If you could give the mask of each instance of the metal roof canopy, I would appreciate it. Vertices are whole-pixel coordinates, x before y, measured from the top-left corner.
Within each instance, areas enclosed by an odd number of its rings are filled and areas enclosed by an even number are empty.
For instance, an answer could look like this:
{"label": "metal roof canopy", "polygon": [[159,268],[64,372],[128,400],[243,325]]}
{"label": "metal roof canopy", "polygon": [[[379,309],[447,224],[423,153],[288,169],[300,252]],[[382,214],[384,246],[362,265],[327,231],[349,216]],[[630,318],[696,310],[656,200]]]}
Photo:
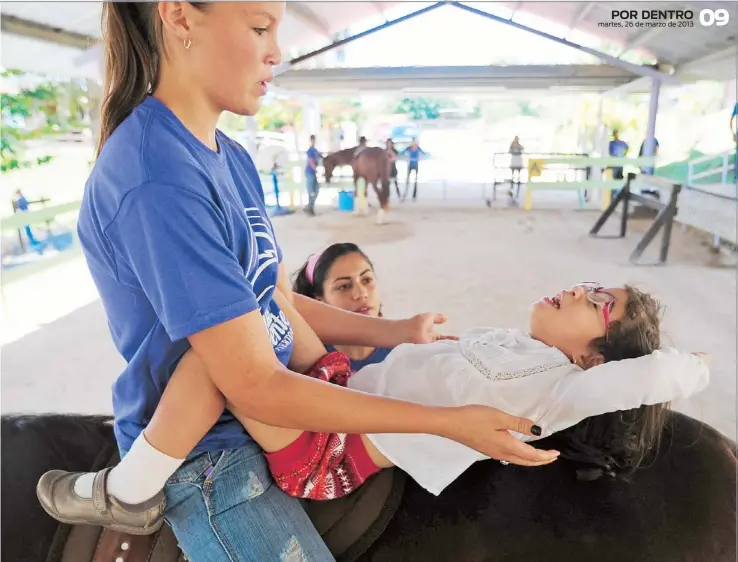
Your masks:
{"label": "metal roof canopy", "polygon": [[[735,77],[738,52],[734,22],[738,21],[738,3],[692,0],[688,2],[640,2],[636,1],[604,3],[590,2],[444,2],[538,34],[548,35],[537,28],[531,18],[543,18],[560,26],[563,31],[557,33],[552,39],[586,48],[576,36],[585,33],[620,46],[619,58],[635,50],[653,56],[670,74],[673,66],[678,77],[685,80],[702,79],[726,80]],[[100,2],[55,2],[14,2],[2,4],[2,64],[7,68],[18,68],[42,73],[70,76],[89,76],[89,66],[82,70],[75,65],[73,55],[78,55],[101,38]],[[344,2],[333,0],[320,2],[288,2],[286,18],[280,32],[280,42],[285,50],[330,44],[331,38],[361,21],[380,23],[387,20],[385,14],[399,10],[403,2]],[[697,21],[693,28],[601,28],[598,24],[611,21],[611,10],[692,10],[696,15],[703,8],[728,10],[732,24],[726,26],[701,27]],[[418,3],[408,4],[410,11],[417,9]],[[430,3],[419,4],[429,8]],[[609,64],[619,64],[608,59]]]}
{"label": "metal roof canopy", "polygon": [[275,78],[275,86],[286,91],[317,95],[340,94],[357,94],[361,92],[384,93],[402,93],[410,95],[439,93],[480,94],[508,91],[536,91],[547,90],[551,92],[605,92],[631,83],[638,77],[632,73],[609,65],[519,65],[515,66],[415,67],[393,67],[345,68],[289,70]]}

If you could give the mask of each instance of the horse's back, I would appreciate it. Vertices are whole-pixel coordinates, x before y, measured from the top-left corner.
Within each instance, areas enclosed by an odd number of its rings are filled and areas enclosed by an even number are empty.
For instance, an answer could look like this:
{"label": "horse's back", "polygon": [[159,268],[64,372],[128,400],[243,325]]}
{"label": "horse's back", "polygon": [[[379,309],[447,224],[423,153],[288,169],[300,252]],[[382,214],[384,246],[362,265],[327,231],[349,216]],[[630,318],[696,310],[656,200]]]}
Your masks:
{"label": "horse's back", "polygon": [[656,461],[633,474],[631,483],[606,479],[589,482],[579,481],[571,463],[561,460],[549,466],[533,469],[502,465],[494,461],[478,462],[436,498],[410,482],[398,514],[380,540],[363,560],[379,561],[390,560],[527,562],[621,562],[733,562],[736,558],[736,461],[734,444],[710,428],[685,416],[676,415],[666,432]]}
{"label": "horse's back", "polygon": [[2,548],[3,559],[15,562],[37,562],[44,561],[58,526],[42,509],[35,495],[35,487],[40,476],[48,470],[89,471],[98,460],[104,462],[114,451],[115,444],[109,418],[100,416],[62,415],[19,416],[3,416],[0,424],[2,460],[1,474],[2,478],[1,510]]}

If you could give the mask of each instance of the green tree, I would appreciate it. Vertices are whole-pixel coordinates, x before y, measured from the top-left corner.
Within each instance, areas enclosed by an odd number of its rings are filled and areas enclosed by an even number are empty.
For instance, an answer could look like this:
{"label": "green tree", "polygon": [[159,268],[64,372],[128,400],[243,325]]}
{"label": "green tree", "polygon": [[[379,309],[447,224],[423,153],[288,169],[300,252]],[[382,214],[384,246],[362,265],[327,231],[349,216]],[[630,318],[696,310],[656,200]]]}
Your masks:
{"label": "green tree", "polygon": [[360,101],[347,98],[326,98],[321,101],[321,114],[323,124],[328,128],[336,126],[345,121],[353,122],[361,125],[366,119],[366,113]]}
{"label": "green tree", "polygon": [[437,119],[440,115],[440,109],[448,107],[451,105],[445,100],[434,99],[430,98],[418,97],[411,98],[407,97],[401,100],[394,108],[393,113],[398,114],[403,114],[408,115],[412,120],[429,119]]}
{"label": "green tree", "polygon": [[[33,86],[21,88],[17,93],[9,90],[0,93],[0,106],[2,114],[3,126],[0,135],[0,171],[5,172],[24,167],[42,164],[51,161],[51,156],[41,156],[32,161],[24,158],[23,153],[26,141],[51,134],[62,133],[81,126],[87,126],[85,122],[88,107],[88,100],[85,89],[76,82],[70,81],[61,82],[45,81],[37,81]],[[10,84],[13,80],[28,79],[30,83],[31,76],[16,70],[7,70],[0,74],[3,80]]]}
{"label": "green tree", "polygon": [[300,103],[289,100],[276,99],[271,103],[263,106],[256,116],[257,126],[259,130],[270,131],[277,131],[287,126],[297,127],[302,121],[302,109]]}

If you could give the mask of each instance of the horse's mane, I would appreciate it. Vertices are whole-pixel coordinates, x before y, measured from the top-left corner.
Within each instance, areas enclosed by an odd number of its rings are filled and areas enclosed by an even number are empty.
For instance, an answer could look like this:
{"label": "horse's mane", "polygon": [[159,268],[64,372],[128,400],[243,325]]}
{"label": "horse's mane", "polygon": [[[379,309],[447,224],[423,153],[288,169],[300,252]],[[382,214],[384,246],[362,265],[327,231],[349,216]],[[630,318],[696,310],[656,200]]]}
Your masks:
{"label": "horse's mane", "polygon": [[[579,480],[594,481],[604,476],[627,481],[637,469],[650,463],[657,456],[661,442],[661,436],[670,429],[673,418],[673,414],[665,403],[623,411],[612,412],[588,418],[571,427],[556,433],[546,440],[546,447],[559,450],[562,458],[572,462]],[[653,439],[644,439],[642,430],[647,425],[656,423],[660,430]]]}

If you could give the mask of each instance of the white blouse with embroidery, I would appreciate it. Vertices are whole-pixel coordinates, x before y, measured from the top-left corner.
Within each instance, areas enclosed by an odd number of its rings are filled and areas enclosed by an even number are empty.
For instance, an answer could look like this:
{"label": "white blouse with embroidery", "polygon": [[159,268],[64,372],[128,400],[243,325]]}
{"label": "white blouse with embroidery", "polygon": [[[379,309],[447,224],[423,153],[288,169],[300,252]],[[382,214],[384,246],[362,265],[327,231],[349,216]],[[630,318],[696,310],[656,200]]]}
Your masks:
{"label": "white blouse with embroidery", "polygon": [[[698,357],[668,348],[640,358],[607,363],[585,371],[573,364],[558,350],[533,339],[523,331],[493,328],[479,328],[467,333],[458,341],[444,341],[421,345],[404,344],[393,350],[383,362],[362,368],[349,379],[348,386],[353,389],[433,406],[488,405],[511,414],[532,419],[543,428],[542,438],[572,426],[591,416],[684,398],[703,390],[709,382],[709,369]],[[375,434],[368,437],[384,455],[431,493],[437,495],[475,462],[488,458],[468,447],[438,436],[423,434]],[[538,438],[516,434],[518,438],[527,441]]]}

